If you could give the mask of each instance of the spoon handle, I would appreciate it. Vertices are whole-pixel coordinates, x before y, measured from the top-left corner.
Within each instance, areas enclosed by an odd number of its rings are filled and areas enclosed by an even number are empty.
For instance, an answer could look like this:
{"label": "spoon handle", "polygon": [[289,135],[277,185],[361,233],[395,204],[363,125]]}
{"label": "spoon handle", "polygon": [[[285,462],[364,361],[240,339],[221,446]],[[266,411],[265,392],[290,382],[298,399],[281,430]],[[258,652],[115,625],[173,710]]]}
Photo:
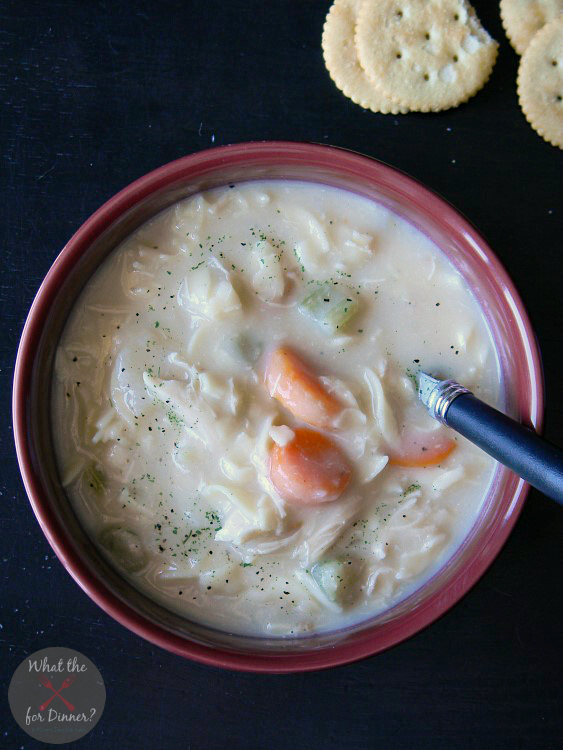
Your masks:
{"label": "spoon handle", "polygon": [[534,431],[515,421],[476,398],[469,390],[452,380],[439,380],[421,371],[418,376],[418,395],[432,417],[454,429],[499,461],[510,468],[535,487],[551,498],[563,505],[563,452],[538,436]]}
{"label": "spoon handle", "polygon": [[546,495],[563,505],[563,452],[540,437],[531,429],[526,427],[484,403],[469,393],[462,393],[451,402],[444,417],[445,423],[512,470]]}

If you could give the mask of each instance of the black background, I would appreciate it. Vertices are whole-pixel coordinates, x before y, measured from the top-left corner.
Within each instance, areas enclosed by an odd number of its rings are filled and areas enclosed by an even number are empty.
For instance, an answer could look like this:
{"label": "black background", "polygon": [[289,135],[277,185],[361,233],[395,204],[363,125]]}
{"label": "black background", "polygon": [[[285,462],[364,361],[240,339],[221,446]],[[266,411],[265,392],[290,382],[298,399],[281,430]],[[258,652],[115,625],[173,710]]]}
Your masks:
{"label": "black background", "polygon": [[354,665],[309,675],[258,676],[220,671],[176,658],[129,633],[98,609],[73,582],[52,553],[33,516],[20,479],[13,448],[9,409],[14,356],[25,317],[41,280],[65,241],[102,202],[135,178],[172,159],[214,145],[260,139],[306,140],[340,145],[372,155],[407,172],[442,194],[479,227],[511,274],[529,310],[543,352],[547,392],[546,435],[563,445],[561,372],[563,263],[561,242],[562,154],[532,131],[518,107],[515,83],[518,61],[503,33],[496,2],[474,2],[485,26],[500,43],[499,57],[489,84],[465,105],[439,114],[376,115],[351,103],[334,87],[323,65],[320,40],[328,3],[317,0],[212,0],[171,2],[32,1],[0,2],[0,57],[2,196],[0,203],[2,335],[0,341],[3,416],[0,435],[1,486],[2,662],[2,747],[39,747],[15,725],[7,708],[7,685],[14,669],[27,654],[51,645],[78,649],[95,662],[107,683],[107,704],[102,719],[80,748],[555,748],[561,742],[561,551],[563,511],[533,490],[515,530],[496,562],[470,594],[433,626],[390,651]]}

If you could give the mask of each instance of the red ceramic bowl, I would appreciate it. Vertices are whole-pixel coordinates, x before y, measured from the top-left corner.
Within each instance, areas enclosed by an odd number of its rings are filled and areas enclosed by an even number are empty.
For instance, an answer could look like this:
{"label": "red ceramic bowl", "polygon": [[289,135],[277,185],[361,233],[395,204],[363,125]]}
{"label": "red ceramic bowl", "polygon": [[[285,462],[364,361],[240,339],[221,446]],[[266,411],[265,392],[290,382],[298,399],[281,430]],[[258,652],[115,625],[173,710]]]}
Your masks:
{"label": "red ceramic bowl", "polygon": [[130,233],[161,210],[195,192],[235,182],[262,179],[304,180],[339,187],[383,203],[429,236],[462,274],[480,306],[490,328],[498,354],[505,411],[539,430],[543,404],[542,374],[539,354],[526,312],[505,270],[476,230],[447,203],[409,177],[377,161],[344,150],[318,145],[278,142],[234,145],[196,153],[161,167],[128,186],[99,209],[68,242],[49,271],[33,303],[23,333],[16,363],[13,402],[15,437],[20,468],[33,510],[51,546],[74,579],[106,612],[135,633],[172,652],[210,665],[259,672],[306,671],[338,665],[377,653],[405,639],[432,622],[459,600],[486,570],[506,540],[523,505],[527,484],[499,465],[480,514],[464,543],[438,572],[417,591],[391,609],[360,624],[337,631],[294,638],[256,638],[220,632],[185,619],[150,600],[125,581],[98,552],[81,527],[61,487],[54,458],[49,405],[54,352],[69,311],[85,283],[104,258]]}

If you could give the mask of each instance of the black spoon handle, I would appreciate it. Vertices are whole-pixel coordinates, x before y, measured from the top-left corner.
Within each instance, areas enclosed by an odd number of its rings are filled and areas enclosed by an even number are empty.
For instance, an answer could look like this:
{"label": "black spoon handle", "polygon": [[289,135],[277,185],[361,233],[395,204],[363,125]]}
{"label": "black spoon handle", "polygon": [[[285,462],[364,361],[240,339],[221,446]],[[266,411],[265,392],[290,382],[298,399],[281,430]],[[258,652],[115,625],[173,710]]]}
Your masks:
{"label": "black spoon handle", "polygon": [[540,437],[532,430],[515,421],[476,398],[473,394],[464,393],[454,398],[444,416],[444,422],[496,459],[511,469],[543,493],[563,505],[563,452]]}

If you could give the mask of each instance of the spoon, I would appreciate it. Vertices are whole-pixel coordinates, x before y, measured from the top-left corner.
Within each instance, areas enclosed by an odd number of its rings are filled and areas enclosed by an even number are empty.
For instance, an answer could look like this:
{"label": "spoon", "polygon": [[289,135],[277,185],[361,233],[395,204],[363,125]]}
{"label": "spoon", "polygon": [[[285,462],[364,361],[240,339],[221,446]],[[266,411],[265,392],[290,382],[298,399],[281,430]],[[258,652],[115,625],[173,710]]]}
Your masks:
{"label": "spoon", "polygon": [[500,462],[505,465],[543,493],[563,505],[563,452],[540,437],[531,429],[519,423],[479,400],[467,389],[453,380],[439,380],[421,371],[418,376],[418,396],[432,417],[455,430]]}

